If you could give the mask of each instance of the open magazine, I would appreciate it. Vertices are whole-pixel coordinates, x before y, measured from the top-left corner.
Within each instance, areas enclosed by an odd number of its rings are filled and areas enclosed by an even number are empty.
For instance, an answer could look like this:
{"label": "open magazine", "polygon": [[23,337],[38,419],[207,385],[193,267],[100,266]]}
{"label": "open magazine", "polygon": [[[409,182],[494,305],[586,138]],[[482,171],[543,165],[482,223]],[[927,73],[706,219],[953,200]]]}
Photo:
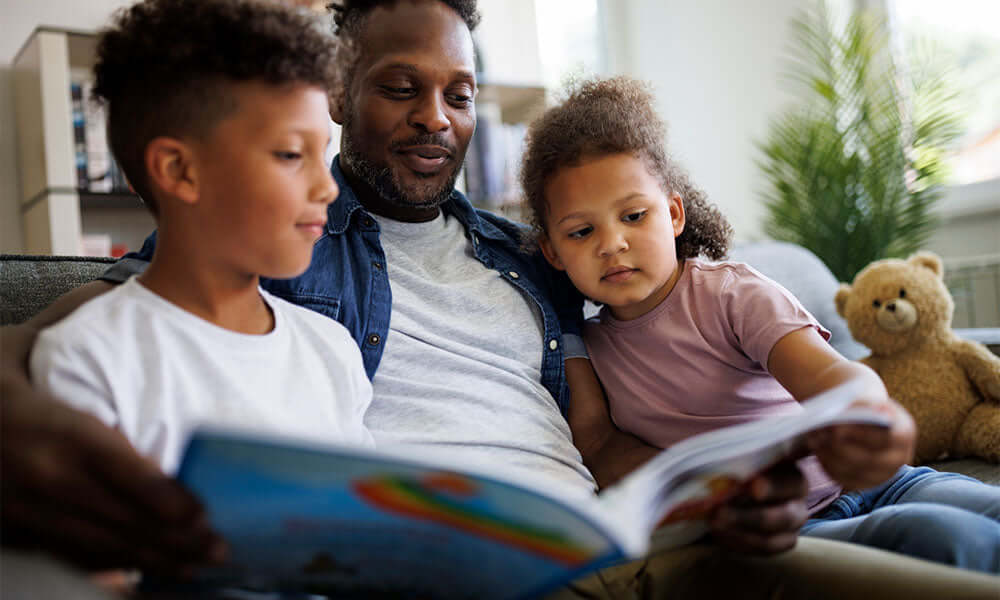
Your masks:
{"label": "open magazine", "polygon": [[803,403],[804,411],[717,430],[687,439],[656,456],[619,483],[592,497],[562,497],[558,491],[512,481],[500,473],[456,467],[420,459],[419,449],[389,451],[318,445],[240,432],[204,428],[192,434],[177,477],[203,501],[212,524],[230,543],[230,562],[197,575],[197,590],[227,589],[228,597],[262,598],[257,592],[277,590],[291,594],[329,594],[336,597],[507,598],[528,597],[549,591],[578,576],[614,562],[643,555],[649,548],[651,532],[656,529],[657,547],[687,544],[705,533],[704,515],[737,491],[746,480],[793,452],[806,432],[831,424],[850,422],[886,426],[885,416],[872,410],[850,407],[858,389],[843,385]]}

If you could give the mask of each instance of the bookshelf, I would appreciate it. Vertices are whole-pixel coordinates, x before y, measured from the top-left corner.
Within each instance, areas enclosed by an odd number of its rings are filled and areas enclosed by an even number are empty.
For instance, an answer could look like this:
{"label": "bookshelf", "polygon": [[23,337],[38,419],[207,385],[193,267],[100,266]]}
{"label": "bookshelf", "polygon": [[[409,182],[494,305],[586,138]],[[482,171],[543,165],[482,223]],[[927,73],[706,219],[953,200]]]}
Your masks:
{"label": "bookshelf", "polygon": [[71,84],[78,74],[89,71],[94,61],[97,39],[93,33],[56,28],[40,27],[35,29],[16,55],[12,65],[15,119],[17,124],[17,150],[20,187],[18,199],[25,253],[80,255],[85,234],[111,235],[112,243],[135,249],[156,225],[135,194],[119,189],[94,190],[81,187],[77,169],[77,149],[74,137],[74,101],[71,97]]}
{"label": "bookshelf", "polygon": [[488,77],[481,75],[476,101],[478,125],[466,157],[465,172],[465,190],[471,202],[476,206],[499,213],[513,220],[522,221],[521,193],[517,180],[524,139],[528,124],[546,109],[546,91],[543,86],[492,81]]}

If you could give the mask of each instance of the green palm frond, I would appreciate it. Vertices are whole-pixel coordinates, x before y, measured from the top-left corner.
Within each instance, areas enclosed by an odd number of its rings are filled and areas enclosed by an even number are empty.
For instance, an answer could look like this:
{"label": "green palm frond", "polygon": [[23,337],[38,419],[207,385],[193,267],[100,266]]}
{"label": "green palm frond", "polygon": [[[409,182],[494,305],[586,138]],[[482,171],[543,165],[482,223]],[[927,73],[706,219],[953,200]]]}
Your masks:
{"label": "green palm frond", "polygon": [[854,14],[843,27],[837,27],[824,4],[820,4],[793,22],[793,46],[787,79],[800,99],[799,104],[772,121],[767,139],[759,145],[761,153],[758,163],[768,184],[763,196],[768,211],[763,230],[771,237],[800,244],[818,255],[841,281],[850,281],[868,262],[890,256],[904,256],[921,247],[936,226],[932,211],[945,176],[945,148],[961,133],[961,123],[953,107],[956,94],[939,73],[922,65],[906,78],[893,62],[884,24],[869,13]]}

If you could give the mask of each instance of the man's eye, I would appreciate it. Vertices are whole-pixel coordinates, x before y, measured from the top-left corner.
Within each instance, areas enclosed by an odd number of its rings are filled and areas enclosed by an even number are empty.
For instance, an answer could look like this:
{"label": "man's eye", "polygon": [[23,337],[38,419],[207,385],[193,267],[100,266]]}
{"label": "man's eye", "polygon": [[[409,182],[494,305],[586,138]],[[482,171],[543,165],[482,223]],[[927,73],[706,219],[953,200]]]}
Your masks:
{"label": "man's eye", "polygon": [[381,86],[381,89],[388,94],[392,96],[401,97],[409,97],[415,94],[415,87],[401,87],[385,86]]}
{"label": "man's eye", "polygon": [[277,151],[273,153],[278,159],[286,161],[293,161],[301,159],[302,156],[301,153],[289,151]]}
{"label": "man's eye", "polygon": [[472,102],[472,97],[467,95],[461,94],[449,94],[448,97],[449,101],[459,106],[465,106]]}
{"label": "man's eye", "polygon": [[588,226],[580,229],[575,230],[567,234],[570,239],[582,239],[588,235],[593,231],[593,228]]}
{"label": "man's eye", "polygon": [[621,219],[625,222],[637,222],[641,220],[648,212],[644,210],[627,214]]}

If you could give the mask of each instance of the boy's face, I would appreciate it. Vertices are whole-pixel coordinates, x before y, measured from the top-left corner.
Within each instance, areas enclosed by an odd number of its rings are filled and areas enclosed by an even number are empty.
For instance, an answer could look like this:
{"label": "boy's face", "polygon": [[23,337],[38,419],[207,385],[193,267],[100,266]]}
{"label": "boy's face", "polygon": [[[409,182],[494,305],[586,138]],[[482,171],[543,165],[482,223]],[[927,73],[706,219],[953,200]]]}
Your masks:
{"label": "boy's face", "polygon": [[674,239],[684,228],[684,209],[679,195],[668,197],[640,159],[628,154],[616,154],[588,160],[578,166],[560,169],[544,188],[549,210],[544,217],[546,235],[541,241],[542,251],[553,266],[566,271],[577,288],[589,298],[608,305],[613,315],[620,319],[634,319],[652,310],[669,294],[679,274]]}
{"label": "boy's face", "polygon": [[344,124],[341,161],[346,170],[366,183],[377,193],[373,197],[360,194],[360,199],[370,210],[399,220],[410,221],[424,220],[437,214],[438,206],[450,196],[476,124],[474,100],[476,89],[474,55],[471,35],[462,18],[443,2],[434,1],[400,2],[372,10],[359,37],[361,55],[345,93],[343,112],[334,116]]}
{"label": "boy's face", "polygon": [[276,278],[294,277],[308,268],[314,242],[322,234],[327,218],[327,205],[336,199],[339,191],[323,158],[324,149],[329,139],[328,105],[325,90],[303,84],[276,86],[255,82],[234,84],[233,89],[238,107],[234,113],[222,119],[206,137],[192,144],[199,196],[196,216],[214,257],[244,273]]}

